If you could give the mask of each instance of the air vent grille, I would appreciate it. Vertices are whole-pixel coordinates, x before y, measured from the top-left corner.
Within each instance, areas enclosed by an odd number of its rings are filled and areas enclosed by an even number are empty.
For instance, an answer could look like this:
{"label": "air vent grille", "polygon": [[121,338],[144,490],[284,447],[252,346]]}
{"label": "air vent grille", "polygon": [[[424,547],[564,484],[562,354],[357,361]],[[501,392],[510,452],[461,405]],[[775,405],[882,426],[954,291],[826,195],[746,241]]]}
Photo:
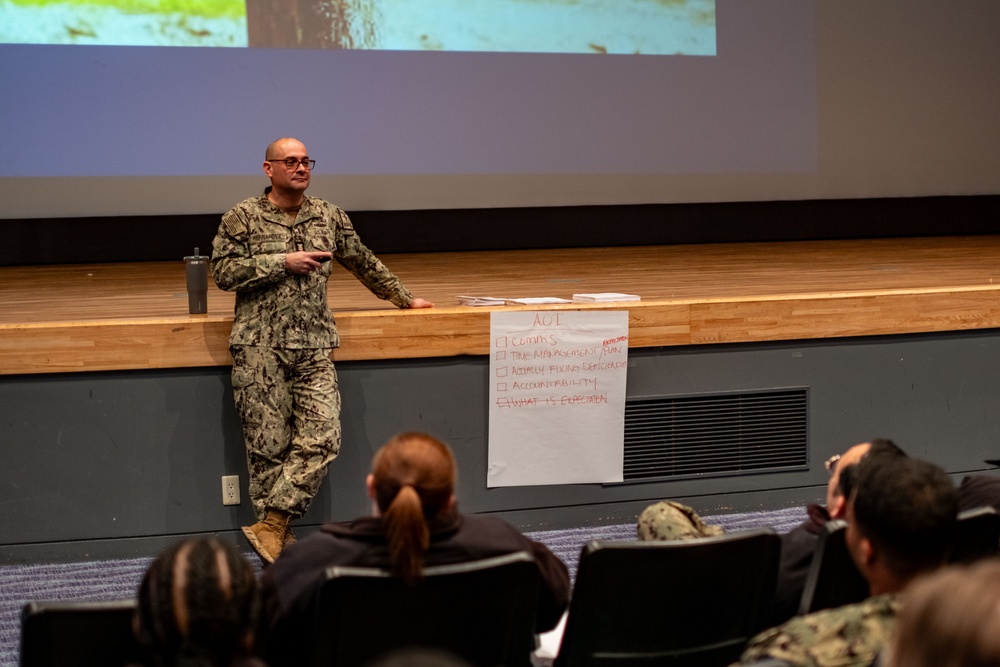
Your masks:
{"label": "air vent grille", "polygon": [[796,389],[630,400],[625,404],[624,478],[625,482],[692,476],[724,476],[807,468],[808,398],[807,389]]}

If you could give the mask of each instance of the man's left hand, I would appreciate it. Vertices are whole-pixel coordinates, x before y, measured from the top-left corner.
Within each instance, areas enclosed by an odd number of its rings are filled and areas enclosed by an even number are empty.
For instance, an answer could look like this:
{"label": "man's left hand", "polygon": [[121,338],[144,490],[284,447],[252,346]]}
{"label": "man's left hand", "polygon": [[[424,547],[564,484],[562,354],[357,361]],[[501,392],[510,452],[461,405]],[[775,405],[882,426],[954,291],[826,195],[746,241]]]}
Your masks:
{"label": "man's left hand", "polygon": [[431,308],[435,305],[433,303],[428,301],[421,298],[414,298],[411,302],[408,308],[412,309],[425,308]]}

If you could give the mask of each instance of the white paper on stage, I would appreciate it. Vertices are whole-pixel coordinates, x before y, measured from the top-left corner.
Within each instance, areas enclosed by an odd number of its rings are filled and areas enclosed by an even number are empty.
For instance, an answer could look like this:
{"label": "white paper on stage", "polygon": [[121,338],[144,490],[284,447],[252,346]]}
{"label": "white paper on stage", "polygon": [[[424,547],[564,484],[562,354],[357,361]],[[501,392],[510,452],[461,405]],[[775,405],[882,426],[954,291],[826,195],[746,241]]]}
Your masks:
{"label": "white paper on stage", "polygon": [[623,481],[623,452],[625,389],[628,360],[628,311],[493,311],[491,317],[488,464],[487,487],[581,483],[607,483]]}

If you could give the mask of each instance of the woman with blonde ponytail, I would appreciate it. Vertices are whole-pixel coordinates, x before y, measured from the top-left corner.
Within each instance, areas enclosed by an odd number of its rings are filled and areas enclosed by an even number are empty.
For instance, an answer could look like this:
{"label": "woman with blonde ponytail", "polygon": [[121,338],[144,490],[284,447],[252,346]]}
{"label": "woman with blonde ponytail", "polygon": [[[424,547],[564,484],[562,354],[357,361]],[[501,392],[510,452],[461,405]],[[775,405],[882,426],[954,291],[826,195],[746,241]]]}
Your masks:
{"label": "woman with blonde ponytail", "polygon": [[388,568],[407,582],[417,582],[427,566],[473,561],[525,550],[533,555],[542,577],[536,629],[540,633],[555,627],[568,603],[570,586],[567,568],[547,547],[524,536],[513,527],[494,516],[459,513],[455,496],[456,470],[454,456],[447,445],[429,434],[404,432],[390,439],[375,455],[365,486],[372,503],[372,515],[347,522],[329,524],[284,550],[274,564],[266,569],[262,581],[268,661],[274,665],[292,664],[301,657],[294,650],[303,644],[314,597],[326,568],[336,565]]}

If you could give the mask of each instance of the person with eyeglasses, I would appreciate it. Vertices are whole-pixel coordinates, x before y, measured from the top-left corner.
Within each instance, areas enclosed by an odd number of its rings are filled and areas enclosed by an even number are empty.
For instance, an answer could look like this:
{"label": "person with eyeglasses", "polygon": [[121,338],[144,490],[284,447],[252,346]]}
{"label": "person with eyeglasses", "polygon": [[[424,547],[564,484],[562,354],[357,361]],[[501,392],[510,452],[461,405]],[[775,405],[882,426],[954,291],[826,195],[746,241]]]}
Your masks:
{"label": "person with eyeglasses", "polygon": [[354,275],[374,294],[400,308],[430,308],[434,304],[411,294],[391,271],[362,243],[345,212],[331,202],[305,195],[315,163],[303,143],[293,138],[280,138],[267,147],[262,169],[272,183],[260,195],[244,200],[224,214],[212,245],[211,270],[219,288],[236,293],[235,317],[229,340],[233,361],[232,384],[248,452],[249,492],[257,522],[241,529],[261,559],[270,563],[295,539],[289,523],[304,514],[325,479],[329,463],[338,455],[341,443],[341,401],[331,352],[339,345],[339,336],[327,297],[327,284],[333,259]]}
{"label": "person with eyeglasses", "polygon": [[779,625],[797,614],[811,561],[818,545],[820,533],[827,522],[834,519],[845,520],[847,500],[853,487],[855,468],[860,461],[868,456],[906,456],[905,452],[889,439],[874,439],[870,441],[856,444],[841,454],[834,455],[823,463],[829,473],[825,506],[812,503],[806,506],[807,520],[789,532],[781,534],[781,556],[772,613],[772,625]]}
{"label": "person with eyeglasses", "polygon": [[[830,457],[824,464],[829,475],[826,492],[826,505],[811,503],[806,506],[807,519],[789,532],[781,533],[781,553],[777,583],[772,608],[771,625],[779,625],[797,614],[811,561],[818,545],[820,533],[827,522],[833,519],[845,519],[846,503],[852,488],[854,467],[870,453],[876,456],[889,455],[906,457],[905,453],[889,439],[873,439],[853,446],[843,453]],[[645,508],[637,520],[637,536],[639,540],[666,540],[722,534],[722,527],[705,525],[694,509],[672,501],[661,501]]]}
{"label": "person with eyeglasses", "polygon": [[853,467],[852,491],[846,501],[844,542],[851,561],[868,586],[868,597],[860,601],[799,616],[759,633],[749,641],[741,656],[739,665],[755,665],[765,659],[780,660],[785,664],[806,667],[869,667],[889,642],[899,613],[907,607],[910,585],[920,577],[938,569],[944,564],[956,534],[959,500],[957,490],[946,471],[931,462],[891,453],[876,453],[873,442],[868,453]]}

